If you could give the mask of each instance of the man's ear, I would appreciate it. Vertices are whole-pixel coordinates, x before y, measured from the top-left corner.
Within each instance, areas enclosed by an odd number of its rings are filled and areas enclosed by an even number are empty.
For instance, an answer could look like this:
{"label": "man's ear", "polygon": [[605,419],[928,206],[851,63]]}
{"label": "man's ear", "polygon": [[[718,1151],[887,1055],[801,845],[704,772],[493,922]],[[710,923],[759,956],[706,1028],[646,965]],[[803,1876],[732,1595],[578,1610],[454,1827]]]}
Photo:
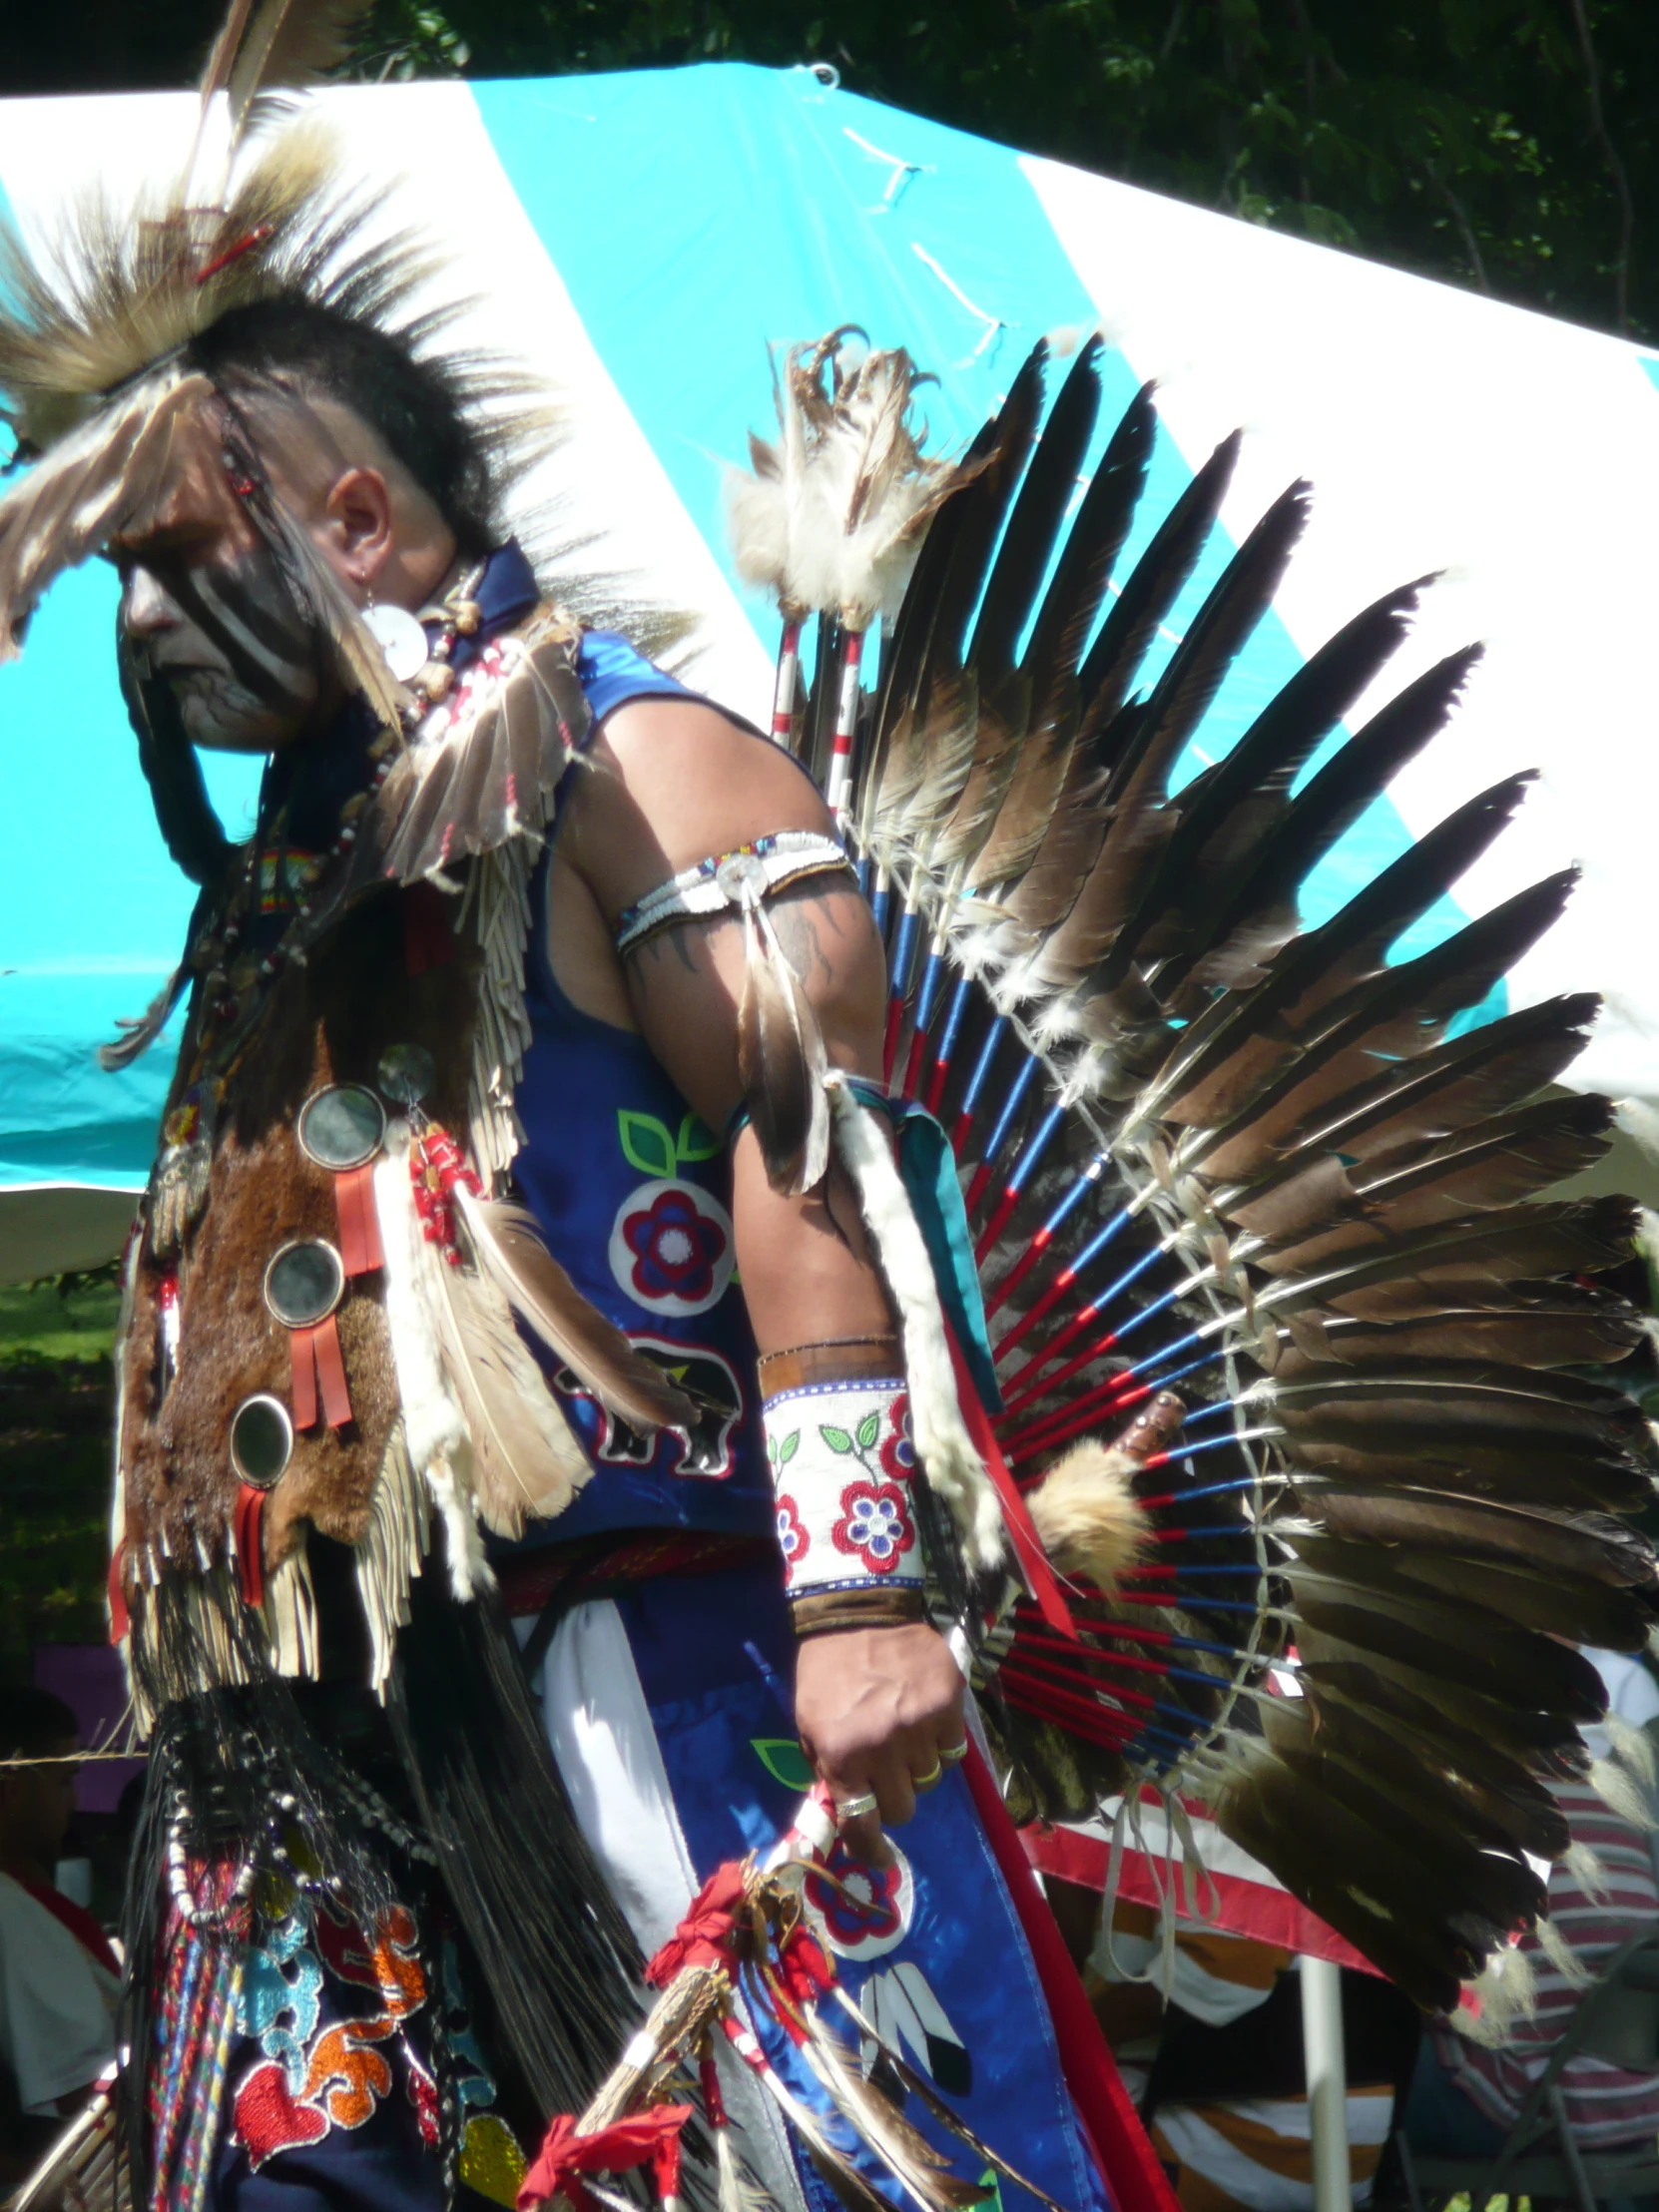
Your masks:
{"label": "man's ear", "polygon": [[346,470],[336,480],[326,496],[319,532],[326,554],[345,579],[371,591],[392,552],[392,501],[383,476],[373,468],[362,466]]}

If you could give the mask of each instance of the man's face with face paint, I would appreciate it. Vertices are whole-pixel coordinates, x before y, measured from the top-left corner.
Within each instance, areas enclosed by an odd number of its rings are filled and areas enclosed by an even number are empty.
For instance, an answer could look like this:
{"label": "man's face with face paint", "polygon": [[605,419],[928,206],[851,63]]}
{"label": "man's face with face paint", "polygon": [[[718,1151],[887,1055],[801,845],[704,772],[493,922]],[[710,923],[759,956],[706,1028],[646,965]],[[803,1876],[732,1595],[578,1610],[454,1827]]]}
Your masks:
{"label": "man's face with face paint", "polygon": [[124,582],[120,617],[123,645],[139,674],[164,681],[174,696],[187,736],[198,747],[238,752],[271,753],[297,738],[336,702],[320,640],[291,595],[269,548],[231,489],[215,424],[199,417],[178,441],[173,462],[155,497],[107,548]]}

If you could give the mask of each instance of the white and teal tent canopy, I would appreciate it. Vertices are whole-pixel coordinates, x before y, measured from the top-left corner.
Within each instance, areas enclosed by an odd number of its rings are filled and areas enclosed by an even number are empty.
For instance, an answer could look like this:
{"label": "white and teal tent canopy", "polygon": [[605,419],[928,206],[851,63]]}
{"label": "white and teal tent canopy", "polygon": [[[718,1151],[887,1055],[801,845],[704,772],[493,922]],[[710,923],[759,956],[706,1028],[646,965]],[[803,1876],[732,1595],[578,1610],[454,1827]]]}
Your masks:
{"label": "white and teal tent canopy", "polygon": [[[852,321],[938,375],[926,407],[937,441],[965,440],[1039,335],[1105,329],[1110,399],[1158,376],[1164,424],[1150,505],[1161,511],[1220,437],[1241,422],[1250,434],[1223,520],[1234,543],[1293,476],[1315,479],[1316,518],[1279,601],[1199,736],[1205,756],[1227,749],[1270,691],[1359,606],[1404,577],[1444,571],[1394,681],[1475,635],[1490,647],[1452,729],[1353,832],[1312,887],[1321,911],[1461,799],[1519,765],[1541,772],[1520,824],[1457,889],[1472,912],[1570,858],[1585,869],[1570,915],[1508,980],[1515,1004],[1570,988],[1599,988],[1609,1008],[1572,1080],[1621,1095],[1659,1096],[1659,362],[1633,346],[1013,152],[826,85],[815,73],[721,65],[665,73],[352,90],[329,94],[367,180],[393,178],[382,219],[422,224],[453,245],[463,335],[526,357],[568,391],[580,431],[535,495],[562,489],[572,527],[602,534],[604,559],[699,616],[691,680],[757,720],[768,712],[775,623],[734,580],[721,525],[722,469],[771,418],[768,349]],[[0,1273],[15,1278],[88,1263],[114,1251],[148,1168],[171,1056],[165,1044],[126,1074],[101,1074],[93,1049],[150,999],[177,955],[191,900],[156,834],[112,669],[115,579],[96,564],[59,582],[34,621],[25,658],[0,672],[0,798],[10,845],[0,893]],[[48,236],[75,192],[98,176],[119,193],[177,167],[194,103],[172,95],[0,102],[0,196],[28,235]],[[254,780],[247,764],[219,763],[212,784],[229,828],[247,827]],[[1220,548],[1173,627],[1217,571]]]}

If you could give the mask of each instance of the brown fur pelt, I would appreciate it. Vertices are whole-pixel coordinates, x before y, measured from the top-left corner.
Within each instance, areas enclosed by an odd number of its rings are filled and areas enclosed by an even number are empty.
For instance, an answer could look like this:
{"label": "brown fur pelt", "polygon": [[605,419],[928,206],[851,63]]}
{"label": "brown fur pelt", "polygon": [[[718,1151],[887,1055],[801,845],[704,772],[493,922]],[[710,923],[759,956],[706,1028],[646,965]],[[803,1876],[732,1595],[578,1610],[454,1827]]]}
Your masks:
{"label": "brown fur pelt", "polygon": [[[339,1239],[332,1176],[305,1158],[294,1136],[296,1114],[307,1096],[329,1082],[375,1085],[379,1057],[393,1043],[420,1043],[432,1052],[439,1076],[428,1110],[464,1142],[464,1110],[477,982],[477,956],[459,939],[453,959],[410,978],[403,959],[404,900],[433,893],[387,892],[348,916],[300,967],[285,972],[223,1100],[207,1205],[178,1263],[181,1334],[177,1375],[161,1393],[160,1286],[167,1271],[145,1244],[136,1271],[132,1319],[122,1347],[126,1410],[120,1446],[125,1489],[128,1572],[150,1551],[180,1563],[221,1558],[240,1485],[229,1456],[229,1431],[237,1406],[257,1391],[291,1400],[290,1337],[264,1306],[266,1264],[280,1245],[297,1238]],[[378,1273],[349,1282],[336,1317],[354,1418],[337,1431],[318,1425],[296,1435],[290,1464],[270,1495],[265,1516],[266,1565],[274,1568],[294,1548],[304,1522],[345,1543],[360,1540],[399,1403]]]}

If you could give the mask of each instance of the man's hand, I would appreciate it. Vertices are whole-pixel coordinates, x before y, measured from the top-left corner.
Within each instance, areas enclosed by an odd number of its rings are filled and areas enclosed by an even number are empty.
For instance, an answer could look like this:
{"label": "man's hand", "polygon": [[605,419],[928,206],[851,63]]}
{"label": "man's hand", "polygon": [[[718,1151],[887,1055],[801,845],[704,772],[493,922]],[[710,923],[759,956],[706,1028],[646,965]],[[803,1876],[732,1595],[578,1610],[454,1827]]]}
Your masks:
{"label": "man's hand", "polygon": [[866,1794],[876,1797],[878,1811],[842,1823],[841,1835],[850,1853],[869,1865],[889,1863],[880,1828],[908,1821],[914,1810],[918,1784],[931,1788],[939,1778],[941,1753],[958,1751],[965,1739],[962,1677],[943,1639],[928,1624],[919,1622],[828,1633],[803,1640],[797,1654],[796,1719],[802,1745],[837,1803]]}

